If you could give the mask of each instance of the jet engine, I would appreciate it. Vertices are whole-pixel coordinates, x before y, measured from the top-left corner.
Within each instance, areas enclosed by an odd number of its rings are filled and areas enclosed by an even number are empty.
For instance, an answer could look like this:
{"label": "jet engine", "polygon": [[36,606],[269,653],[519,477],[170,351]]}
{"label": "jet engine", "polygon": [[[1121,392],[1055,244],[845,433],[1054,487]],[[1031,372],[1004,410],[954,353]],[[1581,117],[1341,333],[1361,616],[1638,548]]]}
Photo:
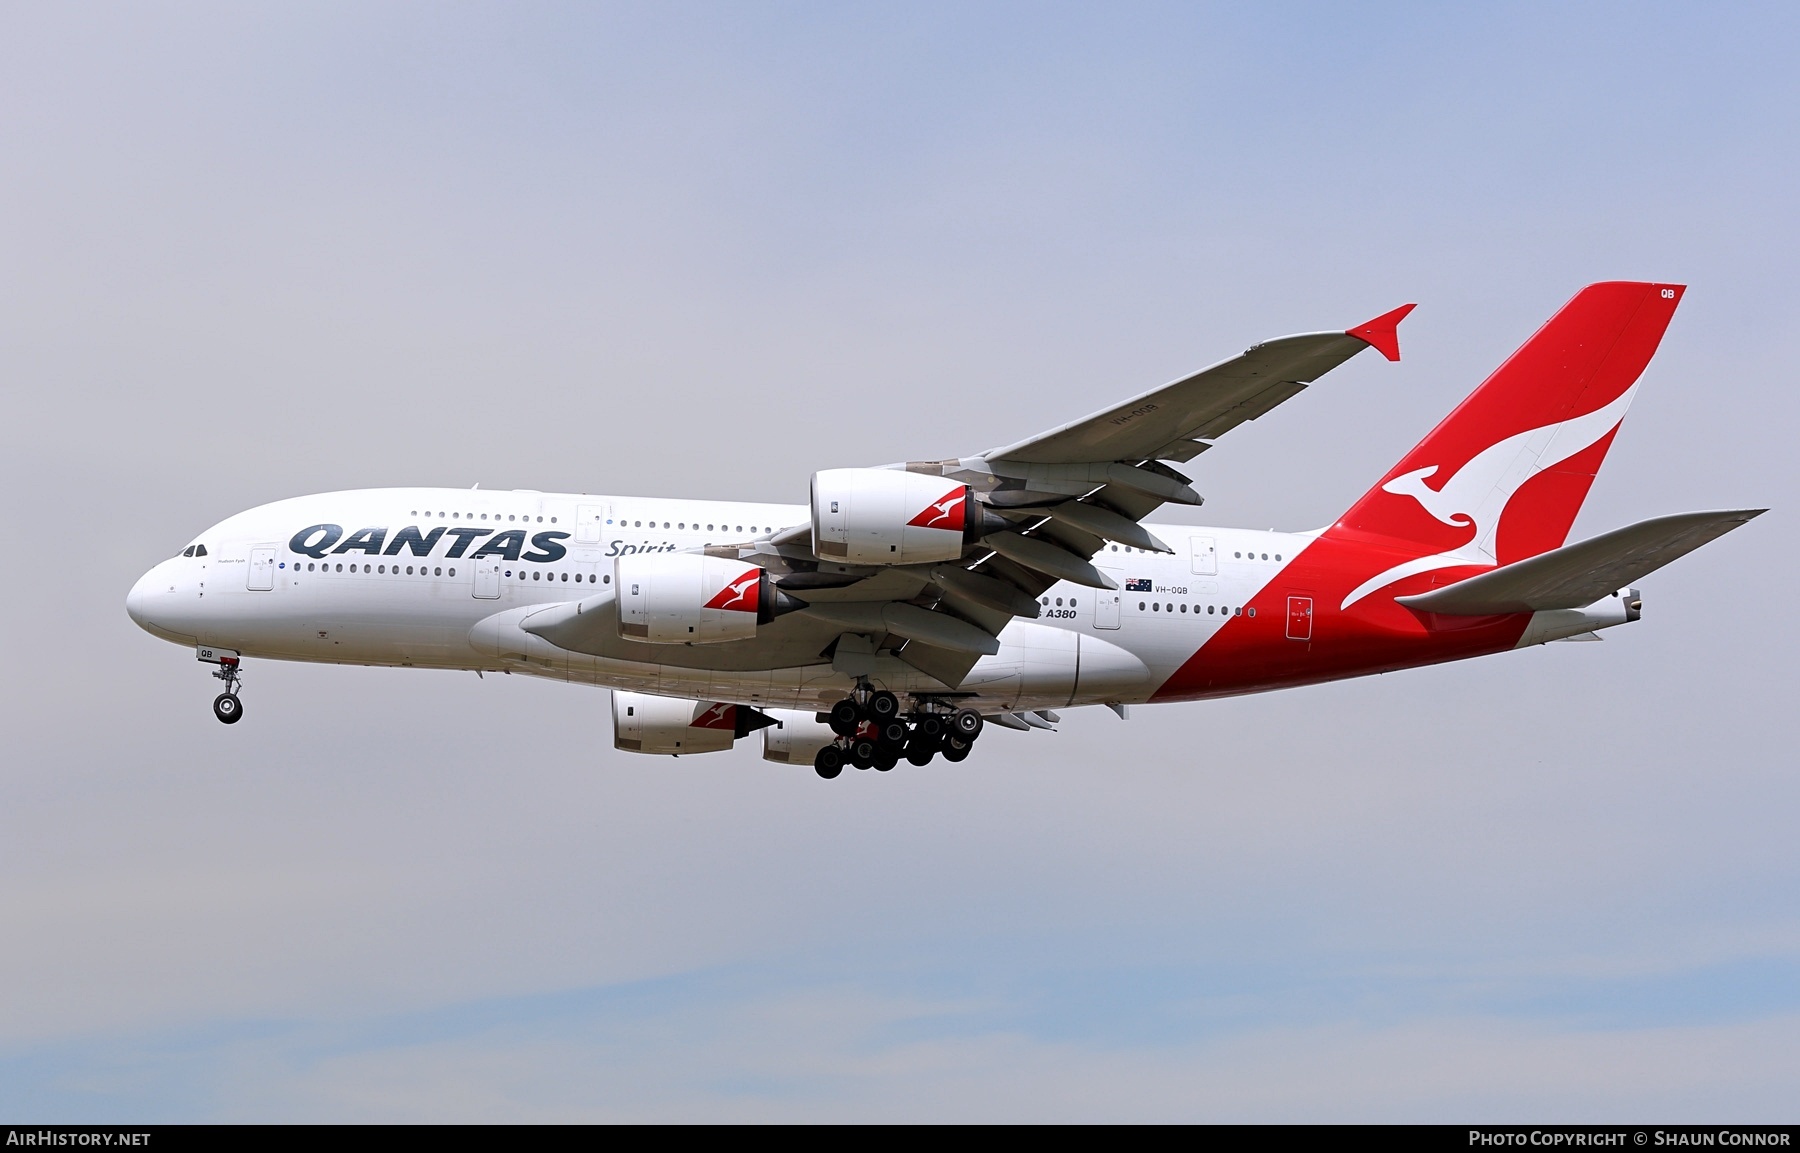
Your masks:
{"label": "jet engine", "polygon": [[813,549],[816,556],[852,564],[891,565],[944,562],[960,559],[966,546],[988,531],[1009,527],[976,501],[971,487],[938,476],[890,469],[837,469],[815,472],[811,485]]}
{"label": "jet engine", "polygon": [[651,754],[676,755],[721,751],[731,748],[735,740],[776,722],[766,714],[749,706],[674,698],[614,690],[611,696],[616,749]]}
{"label": "jet engine", "polygon": [[766,570],[742,561],[689,553],[640,553],[618,557],[615,568],[619,633],[623,638],[656,643],[707,644],[754,637],[757,626],[804,605],[775,589]]}
{"label": "jet engine", "polygon": [[825,723],[818,720],[816,713],[782,709],[768,712],[777,723],[763,729],[764,759],[775,762],[811,766],[819,749],[836,741],[838,734]]}

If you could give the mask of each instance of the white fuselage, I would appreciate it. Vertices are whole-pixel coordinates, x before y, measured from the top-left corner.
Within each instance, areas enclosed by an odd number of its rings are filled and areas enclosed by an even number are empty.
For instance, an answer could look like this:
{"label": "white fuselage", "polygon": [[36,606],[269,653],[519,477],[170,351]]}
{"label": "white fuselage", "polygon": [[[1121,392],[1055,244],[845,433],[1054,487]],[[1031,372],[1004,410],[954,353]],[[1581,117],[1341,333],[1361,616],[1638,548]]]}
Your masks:
{"label": "white fuselage", "polygon": [[[681,550],[752,539],[809,521],[806,506],[460,489],[384,489],[328,493],[275,502],[230,517],[198,536],[186,554],[161,562],[141,579],[127,600],[134,621],[171,642],[231,649],[247,657],[328,663],[503,671],[672,696],[809,709],[841,698],[854,681],[814,649],[746,662],[722,645],[652,645],[620,642],[618,655],[586,655],[557,648],[518,627],[536,611],[593,596],[611,587],[615,558],[636,552]],[[1313,535],[1170,526],[1150,526],[1174,556],[1111,545],[1094,559],[1125,591],[1110,594],[1067,583],[1047,589],[1038,621],[1016,620],[1001,632],[1002,652],[982,658],[957,688],[982,709],[1031,709],[1145,701],[1312,541]],[[871,678],[897,692],[939,692],[941,682],[885,653]]]}

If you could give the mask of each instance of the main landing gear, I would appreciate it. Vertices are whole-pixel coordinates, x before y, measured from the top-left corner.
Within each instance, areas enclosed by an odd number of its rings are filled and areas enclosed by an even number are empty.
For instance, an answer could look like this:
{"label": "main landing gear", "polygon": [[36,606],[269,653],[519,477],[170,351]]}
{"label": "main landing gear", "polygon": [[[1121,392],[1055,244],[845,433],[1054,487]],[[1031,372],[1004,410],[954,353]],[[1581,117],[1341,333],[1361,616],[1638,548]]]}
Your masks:
{"label": "main landing gear", "polygon": [[839,739],[816,753],[814,767],[820,778],[837,778],[845,765],[885,772],[894,768],[902,758],[914,766],[925,766],[940,752],[948,762],[964,761],[983,727],[982,714],[972,709],[952,710],[941,702],[926,699],[912,713],[903,713],[898,696],[886,690],[871,691],[863,684],[852,695],[837,702],[826,716]]}
{"label": "main landing gear", "polygon": [[211,675],[225,682],[226,691],[215,698],[212,709],[221,723],[233,724],[240,720],[243,714],[243,707],[238,697],[238,688],[241,677],[239,657],[220,657],[220,668]]}

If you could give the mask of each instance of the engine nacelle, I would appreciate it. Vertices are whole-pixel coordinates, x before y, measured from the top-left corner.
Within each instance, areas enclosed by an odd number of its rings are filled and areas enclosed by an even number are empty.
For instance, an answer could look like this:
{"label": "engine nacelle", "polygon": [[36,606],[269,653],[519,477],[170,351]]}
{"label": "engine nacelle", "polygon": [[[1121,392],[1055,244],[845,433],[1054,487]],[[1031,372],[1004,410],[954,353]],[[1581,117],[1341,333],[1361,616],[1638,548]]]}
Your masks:
{"label": "engine nacelle", "polygon": [[817,720],[815,713],[781,709],[767,712],[777,723],[764,729],[764,759],[775,762],[811,766],[819,749],[835,741],[838,735],[827,725]]}
{"label": "engine nacelle", "polygon": [[814,555],[853,564],[893,565],[952,561],[960,558],[966,545],[978,538],[986,512],[975,500],[970,487],[938,476],[890,469],[836,469],[816,472],[812,480],[812,526]]}
{"label": "engine nacelle", "polygon": [[758,624],[767,622],[775,616],[783,600],[764,569],[743,561],[688,553],[639,553],[618,557],[614,570],[620,635],[627,639],[659,643],[717,643],[754,637]]}
{"label": "engine nacelle", "polygon": [[676,755],[721,751],[731,748],[736,739],[774,723],[768,715],[748,706],[616,691],[611,694],[616,749],[651,754]]}

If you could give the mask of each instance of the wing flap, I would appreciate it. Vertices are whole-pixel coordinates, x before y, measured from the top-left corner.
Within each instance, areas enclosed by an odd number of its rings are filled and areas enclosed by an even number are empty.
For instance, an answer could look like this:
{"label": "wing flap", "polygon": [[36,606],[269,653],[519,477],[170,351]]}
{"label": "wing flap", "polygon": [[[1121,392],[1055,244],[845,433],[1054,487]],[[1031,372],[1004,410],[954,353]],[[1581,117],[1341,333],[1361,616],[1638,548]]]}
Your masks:
{"label": "wing flap", "polygon": [[1767,510],[1694,511],[1651,519],[1520,561],[1426,593],[1396,598],[1397,602],[1414,610],[1449,615],[1485,615],[1582,608],[1737,528]]}

